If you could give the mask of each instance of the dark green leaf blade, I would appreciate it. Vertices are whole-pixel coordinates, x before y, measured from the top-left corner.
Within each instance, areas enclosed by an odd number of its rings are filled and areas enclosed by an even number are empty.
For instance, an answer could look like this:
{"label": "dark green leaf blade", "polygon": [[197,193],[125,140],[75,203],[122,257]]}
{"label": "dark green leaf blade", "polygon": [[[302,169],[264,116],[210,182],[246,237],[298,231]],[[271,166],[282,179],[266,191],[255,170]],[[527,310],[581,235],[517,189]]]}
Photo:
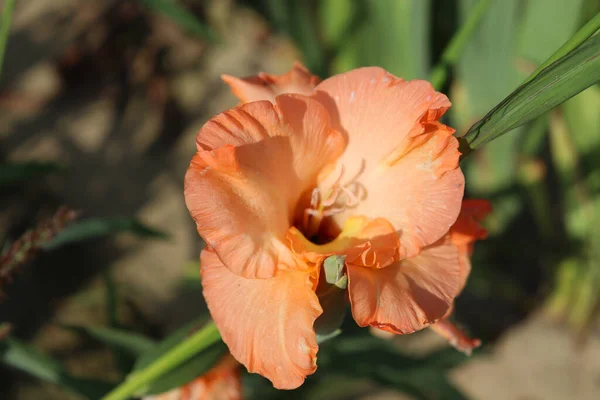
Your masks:
{"label": "dark green leaf blade", "polygon": [[422,358],[407,355],[397,350],[391,342],[374,338],[367,334],[360,334],[354,337],[342,337],[330,342],[320,350],[320,360],[319,367],[322,374],[341,374],[347,379],[362,379],[367,378],[386,387],[410,394],[417,399],[427,400],[438,399],[444,400],[465,399],[464,395],[451,384],[446,376],[446,371],[464,361],[467,357],[453,349],[444,349]]}
{"label": "dark green leaf blade", "polygon": [[[153,394],[162,393],[185,384],[200,376],[210,370],[228,351],[226,346],[223,342],[219,340],[194,356],[155,380],[143,390],[144,394]],[[140,371],[146,368],[183,341],[201,324],[201,320],[195,320],[183,326],[171,334],[161,342],[148,351],[141,355],[135,365],[133,372]]]}
{"label": "dark green leaf blade", "polygon": [[12,20],[12,16],[15,6],[16,0],[5,0],[2,12],[0,27],[0,72],[2,71],[2,67],[9,34]]}
{"label": "dark green leaf blade", "polygon": [[493,109],[482,119],[472,126],[464,137],[472,150],[528,122],[594,84],[600,80],[600,34],[591,38],[580,46],[541,71],[534,79],[519,87],[504,100]]}
{"label": "dark green leaf blade", "polygon": [[[426,78],[428,74],[430,54],[428,20],[429,13],[432,7],[430,0],[408,0],[404,1],[390,0],[379,0],[377,1],[351,2],[359,16],[357,20],[360,24],[347,34],[343,41],[340,41],[332,67],[334,73],[341,73],[353,68],[370,65],[377,65],[404,79]],[[329,24],[325,19],[322,24]],[[340,5],[344,9],[349,7]]]}
{"label": "dark green leaf blade", "polygon": [[156,345],[155,341],[141,334],[121,329],[93,326],[61,325],[64,328],[86,336],[103,344],[109,347],[123,352],[131,356],[138,357],[147,352],[153,349]]}
{"label": "dark green leaf blade", "polygon": [[163,393],[186,384],[209,371],[220,360],[227,354],[228,350],[226,345],[222,342],[218,342],[199,353],[188,361],[175,368],[152,382],[144,393],[150,395]]}
{"label": "dark green leaf blade", "polygon": [[0,362],[3,364],[26,373],[46,382],[57,384],[66,389],[84,396],[89,399],[99,399],[111,390],[112,385],[106,382],[90,379],[75,377],[69,375],[59,362],[41,353],[34,348],[14,338],[6,338],[0,342]]}
{"label": "dark green leaf blade", "polygon": [[0,164],[0,187],[24,181],[41,177],[50,174],[64,171],[65,167],[52,162],[26,162],[22,163],[8,163]]}
{"label": "dark green leaf blade", "polygon": [[173,332],[157,344],[152,348],[140,355],[134,367],[134,371],[142,370],[147,367],[182,341],[197,327],[201,326],[202,322],[201,320],[195,320],[186,324]]}
{"label": "dark green leaf blade", "polygon": [[91,218],[79,221],[71,225],[62,231],[51,241],[42,247],[46,250],[50,250],[68,244],[82,241],[110,234],[121,232],[129,232],[141,237],[149,238],[164,239],[168,239],[168,234],[147,226],[135,218],[119,217],[113,218]]}
{"label": "dark green leaf blade", "polygon": [[216,36],[212,29],[206,25],[197,18],[192,13],[182,6],[171,0],[138,0],[151,10],[164,15],[189,32],[199,37],[211,41],[216,41]]}

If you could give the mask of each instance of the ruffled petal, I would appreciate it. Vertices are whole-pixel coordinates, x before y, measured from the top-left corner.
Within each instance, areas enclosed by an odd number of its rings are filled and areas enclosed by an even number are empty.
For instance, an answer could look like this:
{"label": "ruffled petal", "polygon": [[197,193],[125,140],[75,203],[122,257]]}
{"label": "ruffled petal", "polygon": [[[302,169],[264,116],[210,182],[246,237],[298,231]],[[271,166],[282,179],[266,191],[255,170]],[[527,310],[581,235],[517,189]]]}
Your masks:
{"label": "ruffled petal", "polygon": [[238,107],[214,117],[202,128],[197,137],[198,149],[186,174],[184,194],[187,206],[197,225],[198,232],[217,253],[225,265],[237,274],[247,277],[269,278],[274,276],[279,268],[290,269],[298,266],[292,254],[284,243],[286,234],[295,217],[298,202],[302,194],[316,185],[319,173],[331,165],[343,150],[344,142],[340,133],[331,129],[327,112],[317,101],[299,95],[283,95],[277,98],[277,107],[268,102],[254,102]]}
{"label": "ruffled petal", "polygon": [[320,78],[311,74],[300,62],[295,62],[291,70],[285,74],[281,75],[272,75],[262,72],[255,76],[243,78],[238,78],[228,75],[222,75],[222,79],[229,85],[234,95],[239,98],[242,103],[263,100],[274,102],[277,95],[288,93],[294,93],[308,95],[312,93],[315,86],[320,82]]}
{"label": "ruffled petal", "polygon": [[318,347],[313,324],[322,311],[313,288],[313,283],[308,273],[299,271],[284,271],[270,279],[247,279],[231,273],[222,263],[214,251],[205,249],[201,256],[201,272],[203,291],[208,307],[224,341],[228,346],[232,355],[251,372],[258,373],[272,381],[275,387],[281,389],[294,389],[302,384],[306,376],[315,372]]}
{"label": "ruffled petal", "polygon": [[[343,226],[345,220],[352,215],[363,215],[369,218],[382,217],[391,222],[398,232],[402,249],[401,256],[406,258],[414,256],[425,246],[433,243],[445,235],[459,213],[464,187],[464,177],[458,166],[459,155],[458,142],[453,136],[453,130],[437,121],[451,105],[446,96],[435,91],[429,82],[418,80],[404,81],[377,67],[369,67],[354,70],[325,80],[315,88],[315,97],[327,107],[335,125],[347,137],[348,143],[345,152],[337,163],[345,168],[344,184],[361,200],[357,206],[333,217],[339,227]],[[332,173],[332,178],[324,181],[321,186],[325,190],[334,178]]]}
{"label": "ruffled petal", "polygon": [[486,200],[476,199],[468,199],[463,201],[461,210],[456,222],[452,227],[450,231],[452,243],[457,247],[459,254],[460,268],[460,290],[462,291],[465,285],[471,270],[471,257],[475,241],[487,237],[487,230],[480,225],[480,222],[493,210],[490,202]]}
{"label": "ruffled petal", "polygon": [[481,344],[481,340],[475,338],[471,338],[449,320],[445,318],[430,326],[430,327],[434,332],[448,340],[451,345],[458,350],[468,355],[470,355],[473,349],[478,348]]}
{"label": "ruffled petal", "polygon": [[378,218],[370,220],[362,216],[353,216],[346,221],[343,230],[333,241],[321,245],[310,242],[298,229],[292,227],[287,235],[290,248],[293,252],[309,262],[318,264],[325,258],[332,255],[346,255],[346,264],[375,268],[383,268],[393,263],[398,258],[399,244],[398,237],[394,229],[388,221],[382,218]]}
{"label": "ruffled petal", "polygon": [[372,326],[398,334],[406,334],[414,332],[434,323],[444,316],[451,306],[459,288],[459,265],[457,249],[451,242],[448,236],[433,245],[427,247],[416,257],[397,262],[385,268],[377,269],[354,266],[348,266],[347,270],[349,281],[349,295],[353,317],[359,326]]}

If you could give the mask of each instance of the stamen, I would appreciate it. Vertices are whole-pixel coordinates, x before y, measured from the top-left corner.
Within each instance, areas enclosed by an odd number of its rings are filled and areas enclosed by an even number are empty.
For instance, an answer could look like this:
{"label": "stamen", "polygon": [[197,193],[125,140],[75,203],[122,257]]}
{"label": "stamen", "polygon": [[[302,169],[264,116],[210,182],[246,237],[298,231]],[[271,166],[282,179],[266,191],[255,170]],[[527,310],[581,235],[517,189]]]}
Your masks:
{"label": "stamen", "polygon": [[331,208],[323,212],[323,217],[330,217],[341,213],[345,211],[345,207],[340,207],[336,208]]}
{"label": "stamen", "polygon": [[312,192],[311,195],[311,200],[310,205],[312,209],[316,209],[319,203],[320,194],[320,190],[319,189],[315,187]]}
{"label": "stamen", "polygon": [[346,205],[348,207],[352,207],[358,204],[359,200],[358,199],[353,192],[346,188],[347,187],[342,187],[341,190],[345,193],[348,198]]}
{"label": "stamen", "polygon": [[[352,207],[358,204],[360,200],[356,194],[346,186],[354,186],[354,182],[350,182],[345,185],[341,184],[345,171],[344,165],[342,165],[338,176],[328,191],[326,196],[323,196],[323,192],[318,188],[314,188],[311,193],[310,208],[304,209],[303,220],[303,232],[306,237],[311,237],[319,232],[321,222],[324,218],[333,216],[341,213],[345,211],[347,207]],[[345,205],[333,207],[340,199],[342,192],[346,197]]]}
{"label": "stamen", "polygon": [[321,207],[324,208],[332,206],[337,200],[341,188],[338,186],[333,188],[331,193],[326,200],[321,203]]}
{"label": "stamen", "polygon": [[340,173],[338,177],[335,182],[334,182],[332,186],[334,187],[339,185],[341,181],[345,171],[345,168],[343,164],[342,163]]}

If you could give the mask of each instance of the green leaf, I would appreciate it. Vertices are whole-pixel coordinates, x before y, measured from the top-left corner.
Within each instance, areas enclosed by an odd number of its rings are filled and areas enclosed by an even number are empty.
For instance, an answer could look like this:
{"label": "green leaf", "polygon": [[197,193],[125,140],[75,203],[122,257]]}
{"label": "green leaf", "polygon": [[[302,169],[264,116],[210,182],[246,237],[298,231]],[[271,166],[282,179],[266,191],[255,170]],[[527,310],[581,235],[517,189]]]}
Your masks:
{"label": "green leaf", "polygon": [[[522,20],[521,0],[493,1],[474,33],[472,39],[468,41],[456,66],[451,96],[453,106],[450,110],[452,121],[460,134],[464,134],[473,123],[485,115],[489,110],[510,93],[511,89],[517,86],[523,80],[516,68],[518,34]],[[518,135],[508,135],[479,150],[475,156],[463,160],[462,166],[470,195],[488,198],[490,194],[511,186],[515,183],[518,162],[517,157]],[[494,211],[487,222],[494,221],[489,227],[492,234],[510,223],[522,206],[518,199],[513,196],[504,196],[494,199]],[[460,0],[460,16],[461,24],[465,24],[475,8],[482,4],[477,0]]]}
{"label": "green leaf", "polygon": [[462,399],[466,398],[448,381],[445,371],[457,365],[466,359],[466,356],[452,349],[445,349],[422,358],[412,357],[398,351],[392,343],[375,338],[368,334],[361,334],[355,337],[342,337],[323,346],[319,353],[319,366],[321,374],[342,374],[348,379],[362,379],[367,378],[384,386],[410,394],[416,398],[425,400],[442,399]]}
{"label": "green leaf", "polygon": [[596,35],[585,42],[579,47],[558,60],[540,72],[536,78],[519,87],[504,100],[490,111],[484,118],[472,126],[464,137],[472,150],[524,124],[567,100],[600,80],[600,36]]}
{"label": "green leaf", "polygon": [[600,146],[600,134],[591,134],[598,131],[600,124],[600,86],[593,86],[564,103],[562,107],[571,137],[578,152],[587,162],[583,167],[590,170],[596,170],[600,169],[600,157],[596,156]]}
{"label": "green leaf", "polygon": [[309,70],[315,74],[323,76],[326,74],[324,62],[324,51],[321,40],[319,39],[316,24],[316,16],[309,2],[303,1],[264,0],[260,2],[259,10],[266,14],[276,29],[280,32],[287,34],[290,38],[294,40],[299,49],[304,54],[304,60]]}
{"label": "green leaf", "polygon": [[[432,3],[428,0],[378,0],[364,2],[363,21],[362,25],[347,37],[346,41],[339,50],[338,55],[333,63],[334,72],[338,73],[361,66],[372,65],[381,66],[392,73],[405,79],[426,78],[428,74],[430,53],[429,42],[429,13]],[[328,24],[327,20],[321,23]]]}
{"label": "green leaf", "polygon": [[323,39],[328,46],[336,47],[345,39],[344,35],[347,34],[351,24],[356,14],[356,7],[358,2],[354,0],[329,0],[327,1],[322,1],[318,3],[319,9],[319,16],[322,35]]}
{"label": "green leaf", "polygon": [[448,68],[456,63],[463,51],[466,44],[470,40],[488,9],[490,5],[490,0],[479,0],[479,3],[470,10],[467,18],[460,28],[453,37],[440,57],[440,61],[433,69],[430,77],[430,81],[436,90],[440,90],[445,84],[448,71]]}
{"label": "green leaf", "polygon": [[227,346],[222,342],[217,342],[196,355],[188,361],[173,369],[151,383],[144,392],[147,395],[163,393],[172,389],[186,384],[207,372],[225,356],[228,352]]}
{"label": "green leaf", "polygon": [[27,180],[38,178],[50,174],[64,171],[65,167],[55,163],[49,162],[27,162],[23,163],[10,163],[0,164],[0,187],[16,183]]}
{"label": "green leaf", "polygon": [[64,328],[86,336],[99,342],[109,347],[123,352],[131,356],[138,357],[152,350],[157,345],[155,341],[143,335],[125,330],[120,329],[92,326],[60,325]]}
{"label": "green leaf", "polygon": [[528,0],[525,5],[523,26],[520,33],[520,46],[519,56],[536,66],[541,65],[555,52],[557,48],[570,39],[573,33],[577,31],[583,0],[573,0],[566,2],[562,0]]}
{"label": "green leaf", "polygon": [[142,354],[140,356],[136,362],[134,371],[142,370],[180,343],[193,331],[202,324],[203,320],[197,319],[186,324],[173,332],[150,349]]}
{"label": "green leaf", "polygon": [[187,380],[193,370],[194,375],[190,380],[206,371],[218,360],[217,356],[219,352],[216,348],[226,351],[221,342],[219,333],[214,323],[210,322],[197,331],[193,331],[193,327],[198,324],[194,321],[172,334],[154,348],[143,354],[136,363],[134,370],[127,379],[109,393],[104,400],[124,400],[136,394],[157,390],[168,390],[169,386],[178,382],[175,375],[185,375]]}
{"label": "green leaf", "polygon": [[[526,79],[524,83],[528,82],[535,78],[541,71],[559,59],[565,56],[574,49],[578,47],[597,31],[600,27],[600,13],[599,13],[589,21],[568,40],[560,47],[548,58]],[[569,28],[569,13],[560,13],[560,10],[559,13],[555,15],[557,21],[560,21],[559,26],[563,26],[563,29],[557,29],[555,25],[551,28],[557,32],[564,31],[564,27]],[[548,7],[548,3],[544,3],[544,8],[560,8],[560,6],[552,5]],[[549,38],[547,34],[542,40],[538,40],[538,42],[547,42]],[[547,19],[544,19],[543,25],[549,25]],[[573,7],[573,2],[567,6],[569,7]],[[574,15],[571,15],[571,19],[575,20]]]}
{"label": "green leaf", "polygon": [[168,234],[147,226],[135,218],[126,218],[117,217],[115,218],[91,218],[79,221],[70,225],[59,233],[53,240],[43,246],[44,250],[50,250],[68,244],[78,242],[111,234],[122,232],[129,232],[141,237],[161,239],[168,239]]}
{"label": "green leaf", "polygon": [[196,16],[173,0],[138,0],[144,5],[154,12],[162,14],[173,21],[183,29],[203,39],[214,41],[216,40],[216,36],[212,29],[199,20]]}
{"label": "green leaf", "polygon": [[7,44],[8,38],[10,31],[12,16],[16,0],[4,0],[4,6],[2,12],[2,18],[0,28],[0,72],[2,71],[2,67]]}
{"label": "green leaf", "polygon": [[[187,361],[181,364],[152,382],[143,392],[148,395],[165,392],[171,389],[185,384],[202,375],[212,368],[227,352],[227,348],[223,342],[219,341],[198,353]],[[201,321],[197,320],[189,323],[175,331],[157,345],[142,354],[136,363],[134,368],[134,372],[144,369],[180,343],[194,331]]]}
{"label": "green leaf", "polygon": [[0,361],[5,365],[21,371],[46,382],[57,384],[66,389],[84,396],[89,399],[99,399],[107,393],[111,389],[112,385],[106,382],[90,379],[74,377],[67,373],[59,362],[41,353],[34,348],[14,338],[8,338],[0,341]]}

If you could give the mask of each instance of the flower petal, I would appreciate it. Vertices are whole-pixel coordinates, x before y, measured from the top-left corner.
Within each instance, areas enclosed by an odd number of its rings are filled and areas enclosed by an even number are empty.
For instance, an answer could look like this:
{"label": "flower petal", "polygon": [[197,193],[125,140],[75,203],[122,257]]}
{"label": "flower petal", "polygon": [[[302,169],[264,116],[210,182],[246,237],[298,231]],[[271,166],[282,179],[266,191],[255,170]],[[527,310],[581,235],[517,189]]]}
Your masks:
{"label": "flower petal", "polygon": [[277,95],[288,93],[294,93],[307,95],[311,94],[315,86],[320,82],[320,78],[311,74],[300,62],[295,62],[291,70],[285,74],[281,75],[272,75],[262,72],[255,76],[244,78],[238,78],[228,75],[222,75],[222,79],[230,86],[234,95],[240,99],[244,103],[253,101],[266,100],[274,102]]}
{"label": "flower petal", "polygon": [[341,255],[346,255],[346,263],[365,267],[380,268],[386,267],[396,260],[399,248],[399,242],[398,237],[394,229],[388,221],[382,218],[378,218],[370,220],[362,216],[352,216],[347,220],[341,233],[331,242],[321,245],[310,242],[298,229],[293,227],[289,230],[287,237],[290,247],[294,253],[302,256],[304,260],[316,264],[320,264],[324,258],[334,254]]}
{"label": "flower petal", "polygon": [[205,249],[201,256],[201,270],[203,293],[212,316],[221,334],[222,339],[228,346],[233,356],[251,372],[258,373],[271,380],[275,387],[281,389],[294,389],[302,384],[306,376],[312,374],[316,369],[316,355],[318,348],[313,324],[322,311],[313,288],[313,283],[308,273],[299,271],[282,271],[276,277],[269,279],[247,279],[231,273],[222,263],[214,251]]}
{"label": "flower petal", "polygon": [[473,349],[478,348],[481,344],[481,340],[472,338],[467,335],[450,321],[446,318],[445,318],[430,326],[432,330],[449,341],[450,344],[458,350],[468,355],[470,355]]}
{"label": "flower petal", "polygon": [[[317,99],[326,105],[333,120],[334,126],[347,136],[348,145],[338,164],[342,164],[346,172],[345,183],[354,189],[355,194],[362,199],[357,207],[335,216],[335,220],[340,228],[350,215],[364,215],[369,218],[382,217],[390,221],[400,236],[403,257],[413,257],[425,246],[434,243],[446,233],[458,215],[463,194],[464,178],[458,166],[459,153],[457,140],[452,135],[454,131],[436,120],[451,106],[446,96],[435,91],[429,82],[418,80],[404,81],[377,67],[369,67],[354,70],[325,80],[315,88]],[[325,188],[332,183],[327,179],[321,186]]]}
{"label": "flower petal", "polygon": [[486,200],[474,199],[468,199],[463,201],[461,210],[456,222],[455,222],[450,231],[452,243],[457,247],[459,254],[460,268],[460,286],[461,292],[465,285],[471,270],[471,262],[470,258],[472,254],[475,241],[480,239],[484,239],[487,235],[487,231],[479,223],[493,210],[490,202]]}
{"label": "flower petal", "polygon": [[349,293],[353,317],[359,326],[372,326],[395,333],[406,334],[414,332],[434,323],[444,316],[458,293],[459,283],[459,266],[457,250],[447,236],[433,245],[427,247],[416,257],[400,261],[381,269],[375,269],[348,265]]}
{"label": "flower petal", "polygon": [[236,273],[246,277],[270,278],[275,275],[278,267],[286,269],[298,267],[295,259],[284,243],[285,236],[295,217],[298,202],[302,194],[316,185],[319,173],[336,159],[343,150],[344,142],[340,133],[331,129],[326,110],[316,101],[300,95],[282,95],[277,98],[277,107],[268,102],[249,103],[218,115],[205,124],[197,136],[198,149],[185,176],[185,201],[197,225],[198,232],[217,253],[226,266]]}

